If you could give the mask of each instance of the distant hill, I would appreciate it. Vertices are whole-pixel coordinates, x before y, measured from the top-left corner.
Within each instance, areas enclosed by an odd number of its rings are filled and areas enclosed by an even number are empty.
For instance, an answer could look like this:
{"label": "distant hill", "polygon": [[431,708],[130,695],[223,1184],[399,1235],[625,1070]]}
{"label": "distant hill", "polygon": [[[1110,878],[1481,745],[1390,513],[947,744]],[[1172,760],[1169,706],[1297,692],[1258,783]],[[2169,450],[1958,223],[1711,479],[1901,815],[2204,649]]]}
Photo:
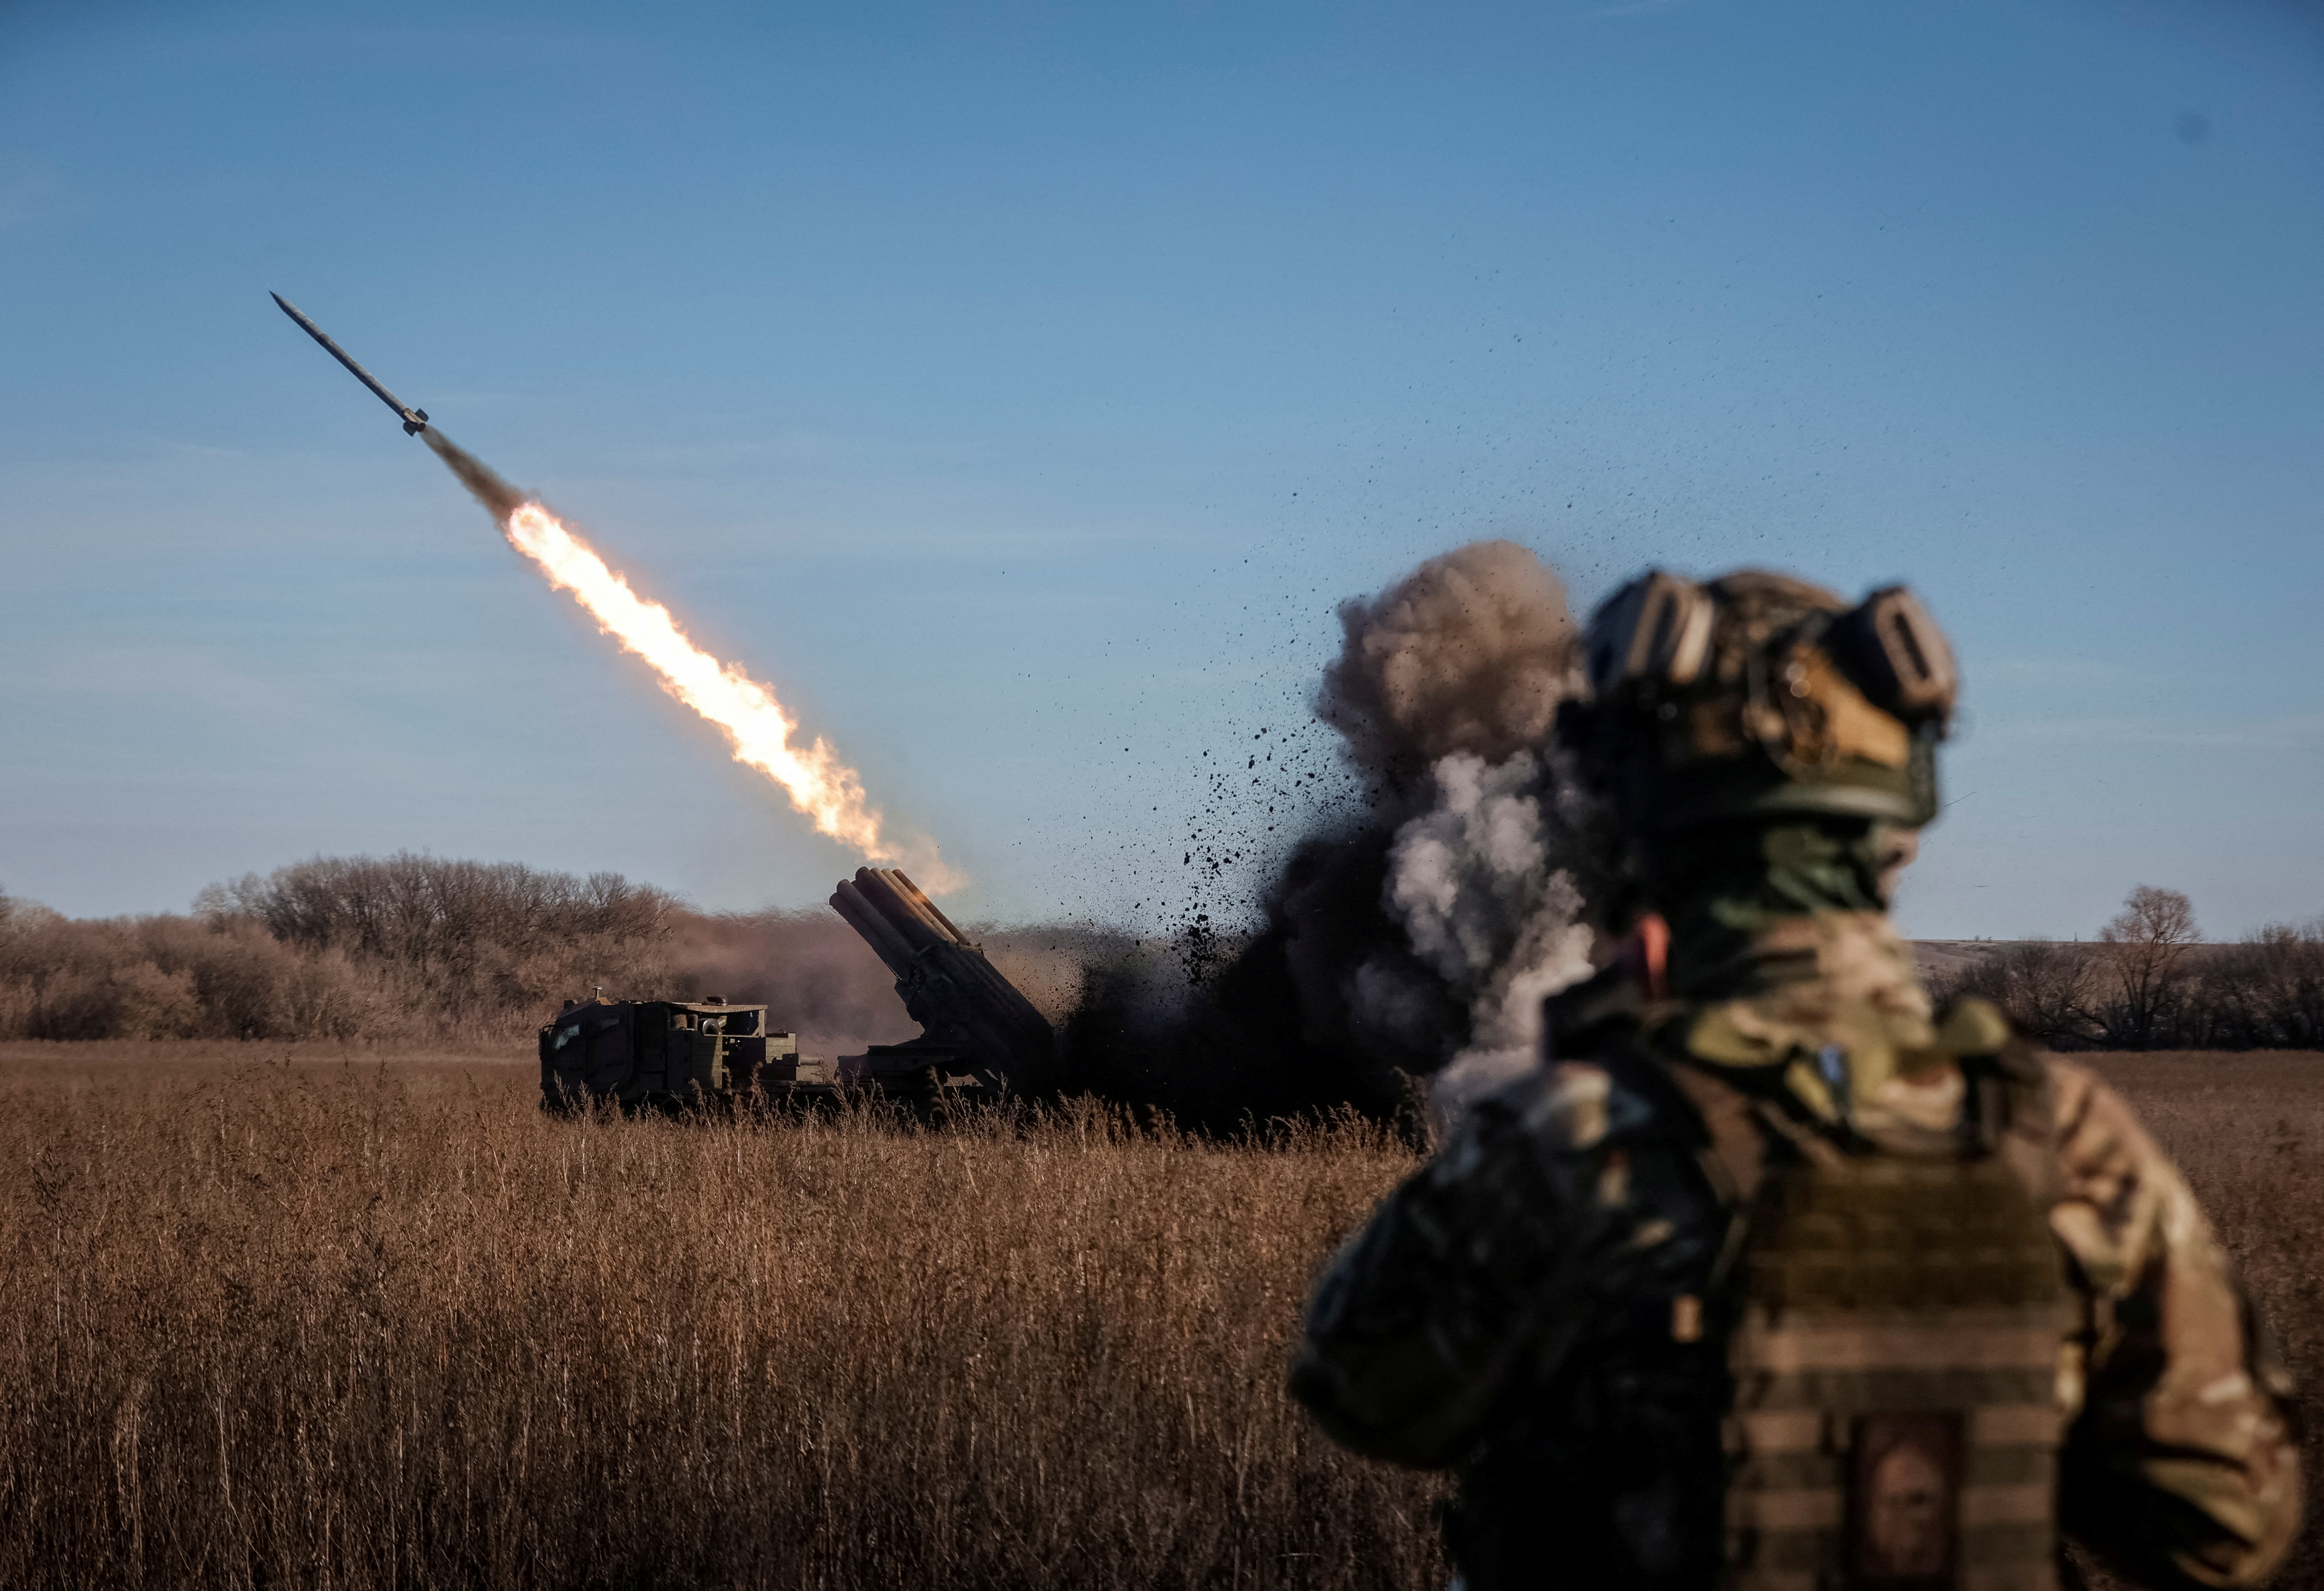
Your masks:
{"label": "distant hill", "polygon": [[1948,982],[1957,978],[1987,954],[2012,943],[1984,940],[1918,940],[1911,942],[1917,971],[1925,983]]}
{"label": "distant hill", "polygon": [[[2022,943],[2073,943],[2094,948],[2098,942],[2088,940],[2073,942],[1973,940],[1912,940],[1917,970],[1924,980],[1948,980],[1958,977],[1986,958]],[[2243,948],[2232,943],[2205,943],[2186,946],[2181,965],[2190,971],[2217,958]]]}

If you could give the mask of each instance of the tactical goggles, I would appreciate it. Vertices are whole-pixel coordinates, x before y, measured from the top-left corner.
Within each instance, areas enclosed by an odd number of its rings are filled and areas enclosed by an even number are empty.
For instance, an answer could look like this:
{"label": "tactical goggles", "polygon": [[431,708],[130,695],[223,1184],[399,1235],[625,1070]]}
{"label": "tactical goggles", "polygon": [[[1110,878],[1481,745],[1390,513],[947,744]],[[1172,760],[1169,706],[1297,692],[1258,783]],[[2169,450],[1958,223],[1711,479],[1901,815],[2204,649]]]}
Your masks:
{"label": "tactical goggles", "polygon": [[[1781,639],[1787,646],[1803,642],[1821,648],[1874,706],[1909,724],[1949,721],[1959,684],[1954,658],[1944,635],[1907,586],[1876,589],[1851,611],[1812,618]],[[1585,663],[1594,694],[1600,703],[1626,694],[1652,696],[1689,688],[1701,677],[1711,652],[1720,603],[1711,590],[1656,569],[1623,586],[1594,613],[1585,636]]]}

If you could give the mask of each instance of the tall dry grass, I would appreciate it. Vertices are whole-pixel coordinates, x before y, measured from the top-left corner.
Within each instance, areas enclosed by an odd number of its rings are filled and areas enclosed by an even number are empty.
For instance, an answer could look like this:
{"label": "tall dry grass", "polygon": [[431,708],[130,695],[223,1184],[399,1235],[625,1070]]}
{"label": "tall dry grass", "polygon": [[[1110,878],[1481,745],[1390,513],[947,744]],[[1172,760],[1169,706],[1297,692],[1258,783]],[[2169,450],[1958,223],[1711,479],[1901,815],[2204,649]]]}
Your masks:
{"label": "tall dry grass", "polygon": [[[2282,1587],[2324,1588],[2324,1053],[2149,1052],[2076,1056],[2099,1071],[2134,1103],[2153,1136],[2188,1175],[2300,1384],[2296,1402],[2311,1504],[2308,1529],[2274,1583]],[[2097,1575],[2100,1586],[2121,1583]]]}
{"label": "tall dry grass", "polygon": [[[10,1044],[0,1059],[0,1586],[1440,1586],[1430,1480],[1344,1458],[1307,1428],[1279,1391],[1286,1340],[1314,1267],[1411,1159],[1380,1134],[1351,1125],[1240,1146],[1133,1130],[1095,1108],[932,1133],[862,1114],[777,1125],[544,1120],[531,1108],[532,1070],[517,1052],[357,1059],[287,1046]],[[2311,1476],[2324,1464],[2324,1055],[2095,1056],[2187,1169],[2301,1374]],[[2312,1531],[2279,1584],[2324,1586],[2324,1553]]]}
{"label": "tall dry grass", "polygon": [[1383,1134],[1354,1124],[1234,1146],[1134,1128],[1093,1106],[929,1132],[861,1112],[774,1126],[541,1118],[522,1067],[493,1057],[422,1067],[284,1060],[138,1068],[119,1046],[7,1045],[0,1059],[0,1586],[1397,1586],[1437,1584],[1430,1482],[1344,1458],[1305,1426],[1280,1393],[1286,1339],[1313,1271],[1410,1158]]}

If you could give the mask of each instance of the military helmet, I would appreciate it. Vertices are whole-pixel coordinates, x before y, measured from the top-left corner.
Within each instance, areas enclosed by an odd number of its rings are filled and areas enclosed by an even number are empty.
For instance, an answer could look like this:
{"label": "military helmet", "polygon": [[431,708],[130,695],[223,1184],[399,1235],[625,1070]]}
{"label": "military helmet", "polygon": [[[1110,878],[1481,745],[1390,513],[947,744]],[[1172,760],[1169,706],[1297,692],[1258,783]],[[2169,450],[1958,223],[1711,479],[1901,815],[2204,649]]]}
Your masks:
{"label": "military helmet", "polygon": [[1655,569],[1624,586],[1595,611],[1584,638],[1591,700],[1569,704],[1558,735],[1627,823],[1654,832],[1784,813],[1850,816],[1919,827],[1938,811],[1935,748],[1948,732],[1958,682],[1947,639],[1906,587],[1877,589],[1854,607],[1832,592],[1771,571],[1738,570],[1699,584]]}

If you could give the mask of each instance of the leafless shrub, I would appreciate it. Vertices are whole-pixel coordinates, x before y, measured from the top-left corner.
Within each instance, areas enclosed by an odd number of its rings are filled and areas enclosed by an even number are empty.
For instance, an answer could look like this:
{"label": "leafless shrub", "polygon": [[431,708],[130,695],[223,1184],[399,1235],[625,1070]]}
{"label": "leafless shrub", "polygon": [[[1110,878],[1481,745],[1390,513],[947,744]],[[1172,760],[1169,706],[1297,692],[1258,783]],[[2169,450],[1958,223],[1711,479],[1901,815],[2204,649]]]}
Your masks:
{"label": "leafless shrub", "polygon": [[244,916],[262,923],[277,941],[315,951],[336,951],[357,962],[394,967],[434,994],[458,1019],[490,1022],[501,1007],[514,1004],[535,1007],[581,982],[628,982],[661,974],[660,952],[682,905],[669,893],[604,871],[583,878],[508,863],[481,863],[400,853],[387,858],[318,858],[206,893],[196,906],[206,916]]}
{"label": "leafless shrub", "polygon": [[2271,924],[2238,944],[2210,949],[2195,966],[2188,1022],[2182,1025],[2181,1041],[2216,1048],[2324,1048],[2324,920],[2303,926]]}
{"label": "leafless shrub", "polygon": [[[697,913],[664,892],[602,872],[587,878],[401,854],[383,860],[320,858],[204,889],[191,915],[78,923],[0,893],[0,1038],[329,1038],[384,1044],[450,1036],[468,1043],[522,1041],[566,999],[607,994],[703,996],[767,1005],[818,1054],[843,1054],[915,1035],[889,972],[844,921],[824,910]],[[1013,929],[987,925],[974,933],[1052,1019],[1062,1023],[1082,994],[1086,963],[1123,938],[1084,924]]]}
{"label": "leafless shrub", "polygon": [[2186,896],[2142,885],[2095,943],[2018,942],[1996,945],[1949,979],[1932,980],[1940,998],[1973,994],[1999,1005],[2028,1033],[2054,1048],[2225,1050],[2324,1047],[2324,918],[2305,925],[2272,924],[2236,944],[2200,943]]}
{"label": "leafless shrub", "polygon": [[584,878],[507,864],[483,864],[401,854],[385,859],[318,859],[203,890],[192,915],[79,922],[0,896],[0,1036],[47,1038],[309,1037],[387,1042],[456,1034],[497,1042],[528,1035],[561,1000],[595,989],[660,992],[673,979],[669,948],[678,923],[701,920],[665,892],[603,872]]}
{"label": "leafless shrub", "polygon": [[2029,940],[1999,946],[1973,965],[1941,992],[1948,997],[1976,996],[1999,1006],[2022,1029],[2051,1047],[2070,1048],[2084,1045],[2095,1036],[2093,1007],[2098,975],[2089,946]]}
{"label": "leafless shrub", "polygon": [[2190,902],[2184,893],[2143,885],[2132,888],[2121,911],[2101,930],[2100,941],[2112,983],[2100,1018],[2107,1040],[2116,1048],[2146,1048],[2158,1043],[2183,998],[2182,978],[2187,951],[2200,940]]}
{"label": "leafless shrub", "polygon": [[0,1036],[55,1039],[227,1037],[243,1038],[385,1036],[383,1029],[399,1020],[419,1024],[382,998],[378,977],[366,979],[341,952],[286,946],[248,919],[161,917],[79,923],[49,914],[27,927],[0,928]]}

